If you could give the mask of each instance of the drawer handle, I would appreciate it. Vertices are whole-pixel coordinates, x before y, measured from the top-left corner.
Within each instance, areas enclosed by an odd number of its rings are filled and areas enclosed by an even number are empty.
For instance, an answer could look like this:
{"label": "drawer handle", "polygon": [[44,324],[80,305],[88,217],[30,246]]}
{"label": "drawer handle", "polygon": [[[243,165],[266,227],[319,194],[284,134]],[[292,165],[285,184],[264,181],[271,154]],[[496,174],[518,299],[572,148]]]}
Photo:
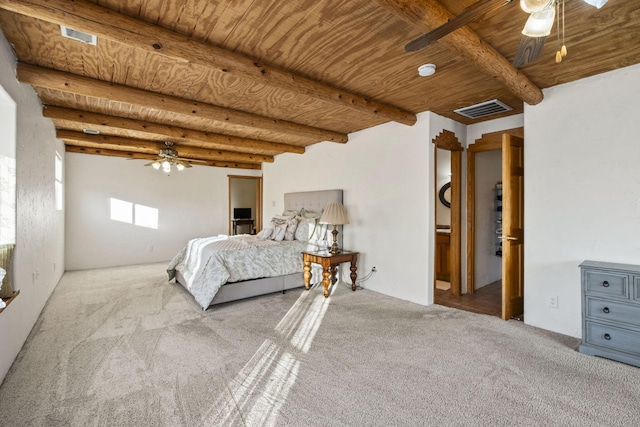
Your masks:
{"label": "drawer handle", "polygon": [[609,313],[610,311],[611,310],[607,307],[604,307],[602,311],[605,313]]}
{"label": "drawer handle", "polygon": [[611,340],[611,338],[610,334],[606,333],[604,335],[604,339],[609,340]]}
{"label": "drawer handle", "polygon": [[604,281],[602,285],[605,287],[609,287],[609,283],[608,281]]}

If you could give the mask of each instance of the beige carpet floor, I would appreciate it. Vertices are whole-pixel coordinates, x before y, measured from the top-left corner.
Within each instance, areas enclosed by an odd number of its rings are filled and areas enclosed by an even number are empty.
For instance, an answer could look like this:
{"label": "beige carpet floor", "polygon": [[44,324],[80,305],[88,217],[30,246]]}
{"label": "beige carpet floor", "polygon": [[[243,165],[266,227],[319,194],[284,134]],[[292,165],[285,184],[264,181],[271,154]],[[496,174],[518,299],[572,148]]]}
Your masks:
{"label": "beige carpet floor", "polygon": [[338,284],[329,300],[322,297],[320,289],[298,290],[231,303],[202,311],[181,286],[167,283],[163,264],[66,273],[44,310],[25,345],[0,388],[0,426],[522,426],[637,426],[640,412],[640,370],[630,366],[577,353],[578,340],[529,327],[525,324],[438,306],[425,307],[381,295],[365,289],[352,292],[345,284]]}

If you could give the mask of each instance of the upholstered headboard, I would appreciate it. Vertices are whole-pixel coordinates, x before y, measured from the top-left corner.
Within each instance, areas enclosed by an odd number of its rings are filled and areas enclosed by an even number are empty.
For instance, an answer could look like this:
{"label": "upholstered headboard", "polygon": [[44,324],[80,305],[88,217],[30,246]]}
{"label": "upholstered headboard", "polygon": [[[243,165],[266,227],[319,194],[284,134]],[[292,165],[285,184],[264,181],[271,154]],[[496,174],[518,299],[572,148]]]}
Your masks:
{"label": "upholstered headboard", "polygon": [[[307,211],[322,212],[328,203],[333,202],[343,202],[343,190],[329,190],[287,193],[284,194],[284,207],[285,211],[299,211],[303,209]],[[327,234],[326,238],[324,232],[330,226],[322,225],[322,238],[309,240],[308,250],[317,250],[326,249],[331,243],[331,239]],[[341,248],[342,245],[342,226],[338,226],[338,243]]]}
{"label": "upholstered headboard", "polygon": [[334,190],[310,191],[306,192],[284,193],[284,210],[294,210],[298,211],[304,208],[306,210],[310,211],[321,212],[329,202],[343,202],[343,190]]}

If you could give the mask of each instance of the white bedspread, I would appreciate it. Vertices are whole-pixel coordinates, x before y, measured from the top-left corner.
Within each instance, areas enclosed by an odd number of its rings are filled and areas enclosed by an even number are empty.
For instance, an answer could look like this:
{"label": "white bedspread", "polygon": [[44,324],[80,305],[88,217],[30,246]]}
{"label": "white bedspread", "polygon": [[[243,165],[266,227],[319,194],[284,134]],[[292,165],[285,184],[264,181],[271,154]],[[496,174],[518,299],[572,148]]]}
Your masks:
{"label": "white bedspread", "polygon": [[231,236],[221,235],[214,237],[191,239],[183,250],[174,257],[167,270],[170,279],[175,278],[175,272],[179,271],[186,281],[184,285],[204,310],[209,306],[220,287],[226,283],[266,277],[272,277],[302,272],[303,266],[301,253],[307,246],[307,242],[295,241],[286,241],[278,242],[270,240],[262,240],[250,235]]}

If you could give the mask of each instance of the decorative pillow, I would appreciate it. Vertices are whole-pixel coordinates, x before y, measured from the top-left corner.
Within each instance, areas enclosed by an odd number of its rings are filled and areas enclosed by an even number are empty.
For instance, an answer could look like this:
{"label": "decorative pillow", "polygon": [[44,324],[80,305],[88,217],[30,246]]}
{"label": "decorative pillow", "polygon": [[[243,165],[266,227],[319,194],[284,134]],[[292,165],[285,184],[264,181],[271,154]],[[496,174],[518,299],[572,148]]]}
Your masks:
{"label": "decorative pillow", "polygon": [[293,215],[277,215],[272,218],[272,221],[287,221],[293,217],[295,216]]}
{"label": "decorative pillow", "polygon": [[282,216],[293,217],[298,216],[302,216],[302,211],[290,210],[285,210],[282,214]]}
{"label": "decorative pillow", "polygon": [[295,232],[298,226],[298,219],[294,217],[288,220],[286,224],[287,225],[285,235],[283,240],[290,241],[294,240]]}
{"label": "decorative pillow", "polygon": [[309,219],[311,218],[315,219],[319,219],[322,215],[322,212],[308,211],[304,209],[302,209],[301,212],[301,216],[302,216]]}
{"label": "decorative pillow", "polygon": [[260,231],[256,236],[258,238],[264,240],[266,240],[270,238],[274,230],[274,228],[271,228],[267,227]]}
{"label": "decorative pillow", "polygon": [[295,240],[304,241],[309,241],[310,238],[315,229],[317,223],[316,219],[299,218],[298,225],[294,236]]}
{"label": "decorative pillow", "polygon": [[287,226],[288,225],[285,224],[281,225],[277,225],[274,230],[272,234],[271,239],[275,241],[281,241],[284,239],[287,227]]}

